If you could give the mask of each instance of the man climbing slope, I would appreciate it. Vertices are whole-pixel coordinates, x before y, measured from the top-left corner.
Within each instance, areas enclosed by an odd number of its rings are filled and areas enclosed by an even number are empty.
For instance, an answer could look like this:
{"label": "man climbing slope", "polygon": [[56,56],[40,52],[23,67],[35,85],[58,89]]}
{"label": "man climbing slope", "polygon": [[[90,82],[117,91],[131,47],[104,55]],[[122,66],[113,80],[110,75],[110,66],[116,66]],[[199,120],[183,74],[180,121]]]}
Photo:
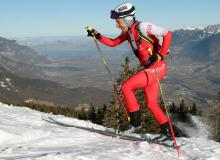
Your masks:
{"label": "man climbing slope", "polygon": [[139,22],[135,17],[135,8],[132,4],[128,3],[123,3],[111,11],[111,18],[115,20],[117,28],[121,29],[121,34],[117,38],[113,39],[108,38],[102,35],[95,30],[87,29],[88,35],[94,37],[102,43],[111,47],[114,47],[118,45],[127,40],[129,43],[134,53],[137,57],[145,69],[133,75],[123,83],[121,89],[128,107],[130,118],[130,123],[128,131],[133,132],[141,127],[141,120],[140,107],[135,96],[135,90],[140,89],[144,89],[147,104],[146,104],[148,108],[152,113],[158,124],[160,125],[162,133],[164,136],[171,138],[171,135],[169,123],[169,119],[163,112],[158,104],[159,86],[157,79],[157,75],[160,79],[164,78],[167,73],[167,66],[164,58],[167,54],[169,49],[172,37],[172,33],[169,31],[153,24],[148,22]]}

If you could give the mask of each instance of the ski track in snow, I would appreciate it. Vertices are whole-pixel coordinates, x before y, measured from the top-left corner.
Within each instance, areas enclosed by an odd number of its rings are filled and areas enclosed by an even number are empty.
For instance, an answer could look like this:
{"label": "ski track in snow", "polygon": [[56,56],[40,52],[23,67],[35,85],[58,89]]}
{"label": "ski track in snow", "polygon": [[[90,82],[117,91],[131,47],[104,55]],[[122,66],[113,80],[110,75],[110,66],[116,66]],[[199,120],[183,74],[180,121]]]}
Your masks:
{"label": "ski track in snow", "polygon": [[[178,160],[177,154],[175,149],[169,148],[159,145],[146,142],[133,142],[110,137],[86,131],[72,127],[63,127],[43,120],[42,117],[47,117],[48,114],[32,110],[27,108],[10,106],[0,103],[0,159],[9,160],[19,159],[20,160],[165,160]],[[220,143],[214,142],[214,141],[202,138],[178,138],[177,140],[179,144],[184,144],[180,149],[181,156],[179,159],[186,160],[220,160]],[[93,124],[91,122],[79,120],[72,118],[68,118],[60,115],[58,116],[52,116],[67,123],[83,126],[93,127],[99,129],[105,129],[104,127]]]}

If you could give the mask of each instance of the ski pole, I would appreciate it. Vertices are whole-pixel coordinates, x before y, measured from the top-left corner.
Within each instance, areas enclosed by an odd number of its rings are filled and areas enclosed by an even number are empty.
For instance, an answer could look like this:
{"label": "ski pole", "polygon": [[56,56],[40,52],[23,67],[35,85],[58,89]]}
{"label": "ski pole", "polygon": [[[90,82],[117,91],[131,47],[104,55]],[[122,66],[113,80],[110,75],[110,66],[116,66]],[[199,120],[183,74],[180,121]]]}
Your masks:
{"label": "ski pole", "polygon": [[[167,116],[168,116],[168,121],[171,132],[172,137],[175,145],[178,156],[179,158],[180,156],[179,148],[177,144],[175,135],[172,124],[170,117],[170,114],[168,110],[166,105],[164,96],[162,87],[159,79],[159,74],[158,76],[157,70],[155,66],[155,64],[153,64],[154,70],[156,77],[159,87],[161,94],[162,101],[163,101]],[[152,49],[150,48],[147,49],[151,55],[153,54],[152,51]]]}
{"label": "ski pole", "polygon": [[[97,40],[93,34],[93,39],[96,45],[98,52],[98,53],[102,59],[102,61],[107,72],[111,80],[112,84],[114,87],[114,91],[116,92],[117,96],[118,99],[122,107],[126,117],[128,121],[129,122],[130,122],[130,118],[128,114],[125,106],[120,96],[120,94],[117,88],[115,81],[115,79],[111,71],[108,66],[107,62],[100,48]],[[92,30],[92,27],[86,27],[87,30]]]}

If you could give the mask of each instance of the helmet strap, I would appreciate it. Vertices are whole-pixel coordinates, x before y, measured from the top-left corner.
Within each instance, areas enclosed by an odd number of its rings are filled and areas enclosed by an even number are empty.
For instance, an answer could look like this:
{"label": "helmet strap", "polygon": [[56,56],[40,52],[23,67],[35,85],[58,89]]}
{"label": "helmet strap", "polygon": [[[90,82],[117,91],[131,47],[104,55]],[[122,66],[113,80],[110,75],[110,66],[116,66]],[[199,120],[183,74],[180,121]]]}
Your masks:
{"label": "helmet strap", "polygon": [[127,21],[126,17],[124,18],[123,19],[124,22],[128,28],[128,31],[130,29],[132,25],[135,20],[135,17],[132,18],[134,19],[128,19]]}

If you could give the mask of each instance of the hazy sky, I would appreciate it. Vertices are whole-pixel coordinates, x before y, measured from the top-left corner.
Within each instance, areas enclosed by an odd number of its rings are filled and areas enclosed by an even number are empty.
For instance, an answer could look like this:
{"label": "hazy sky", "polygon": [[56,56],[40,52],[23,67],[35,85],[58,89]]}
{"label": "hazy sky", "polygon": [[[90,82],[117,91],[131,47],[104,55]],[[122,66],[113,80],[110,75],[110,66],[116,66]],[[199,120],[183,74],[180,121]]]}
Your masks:
{"label": "hazy sky", "polygon": [[210,24],[216,24],[220,23],[220,0],[145,0],[72,0],[0,0],[0,37],[16,37],[39,36],[66,36],[85,35],[85,26],[90,25],[99,31],[104,34],[117,34],[121,32],[115,27],[115,21],[110,19],[110,10],[114,8],[119,4],[125,2],[132,2],[136,8],[136,16],[139,21],[148,21],[168,29],[173,30],[185,27],[197,27],[201,28]]}

